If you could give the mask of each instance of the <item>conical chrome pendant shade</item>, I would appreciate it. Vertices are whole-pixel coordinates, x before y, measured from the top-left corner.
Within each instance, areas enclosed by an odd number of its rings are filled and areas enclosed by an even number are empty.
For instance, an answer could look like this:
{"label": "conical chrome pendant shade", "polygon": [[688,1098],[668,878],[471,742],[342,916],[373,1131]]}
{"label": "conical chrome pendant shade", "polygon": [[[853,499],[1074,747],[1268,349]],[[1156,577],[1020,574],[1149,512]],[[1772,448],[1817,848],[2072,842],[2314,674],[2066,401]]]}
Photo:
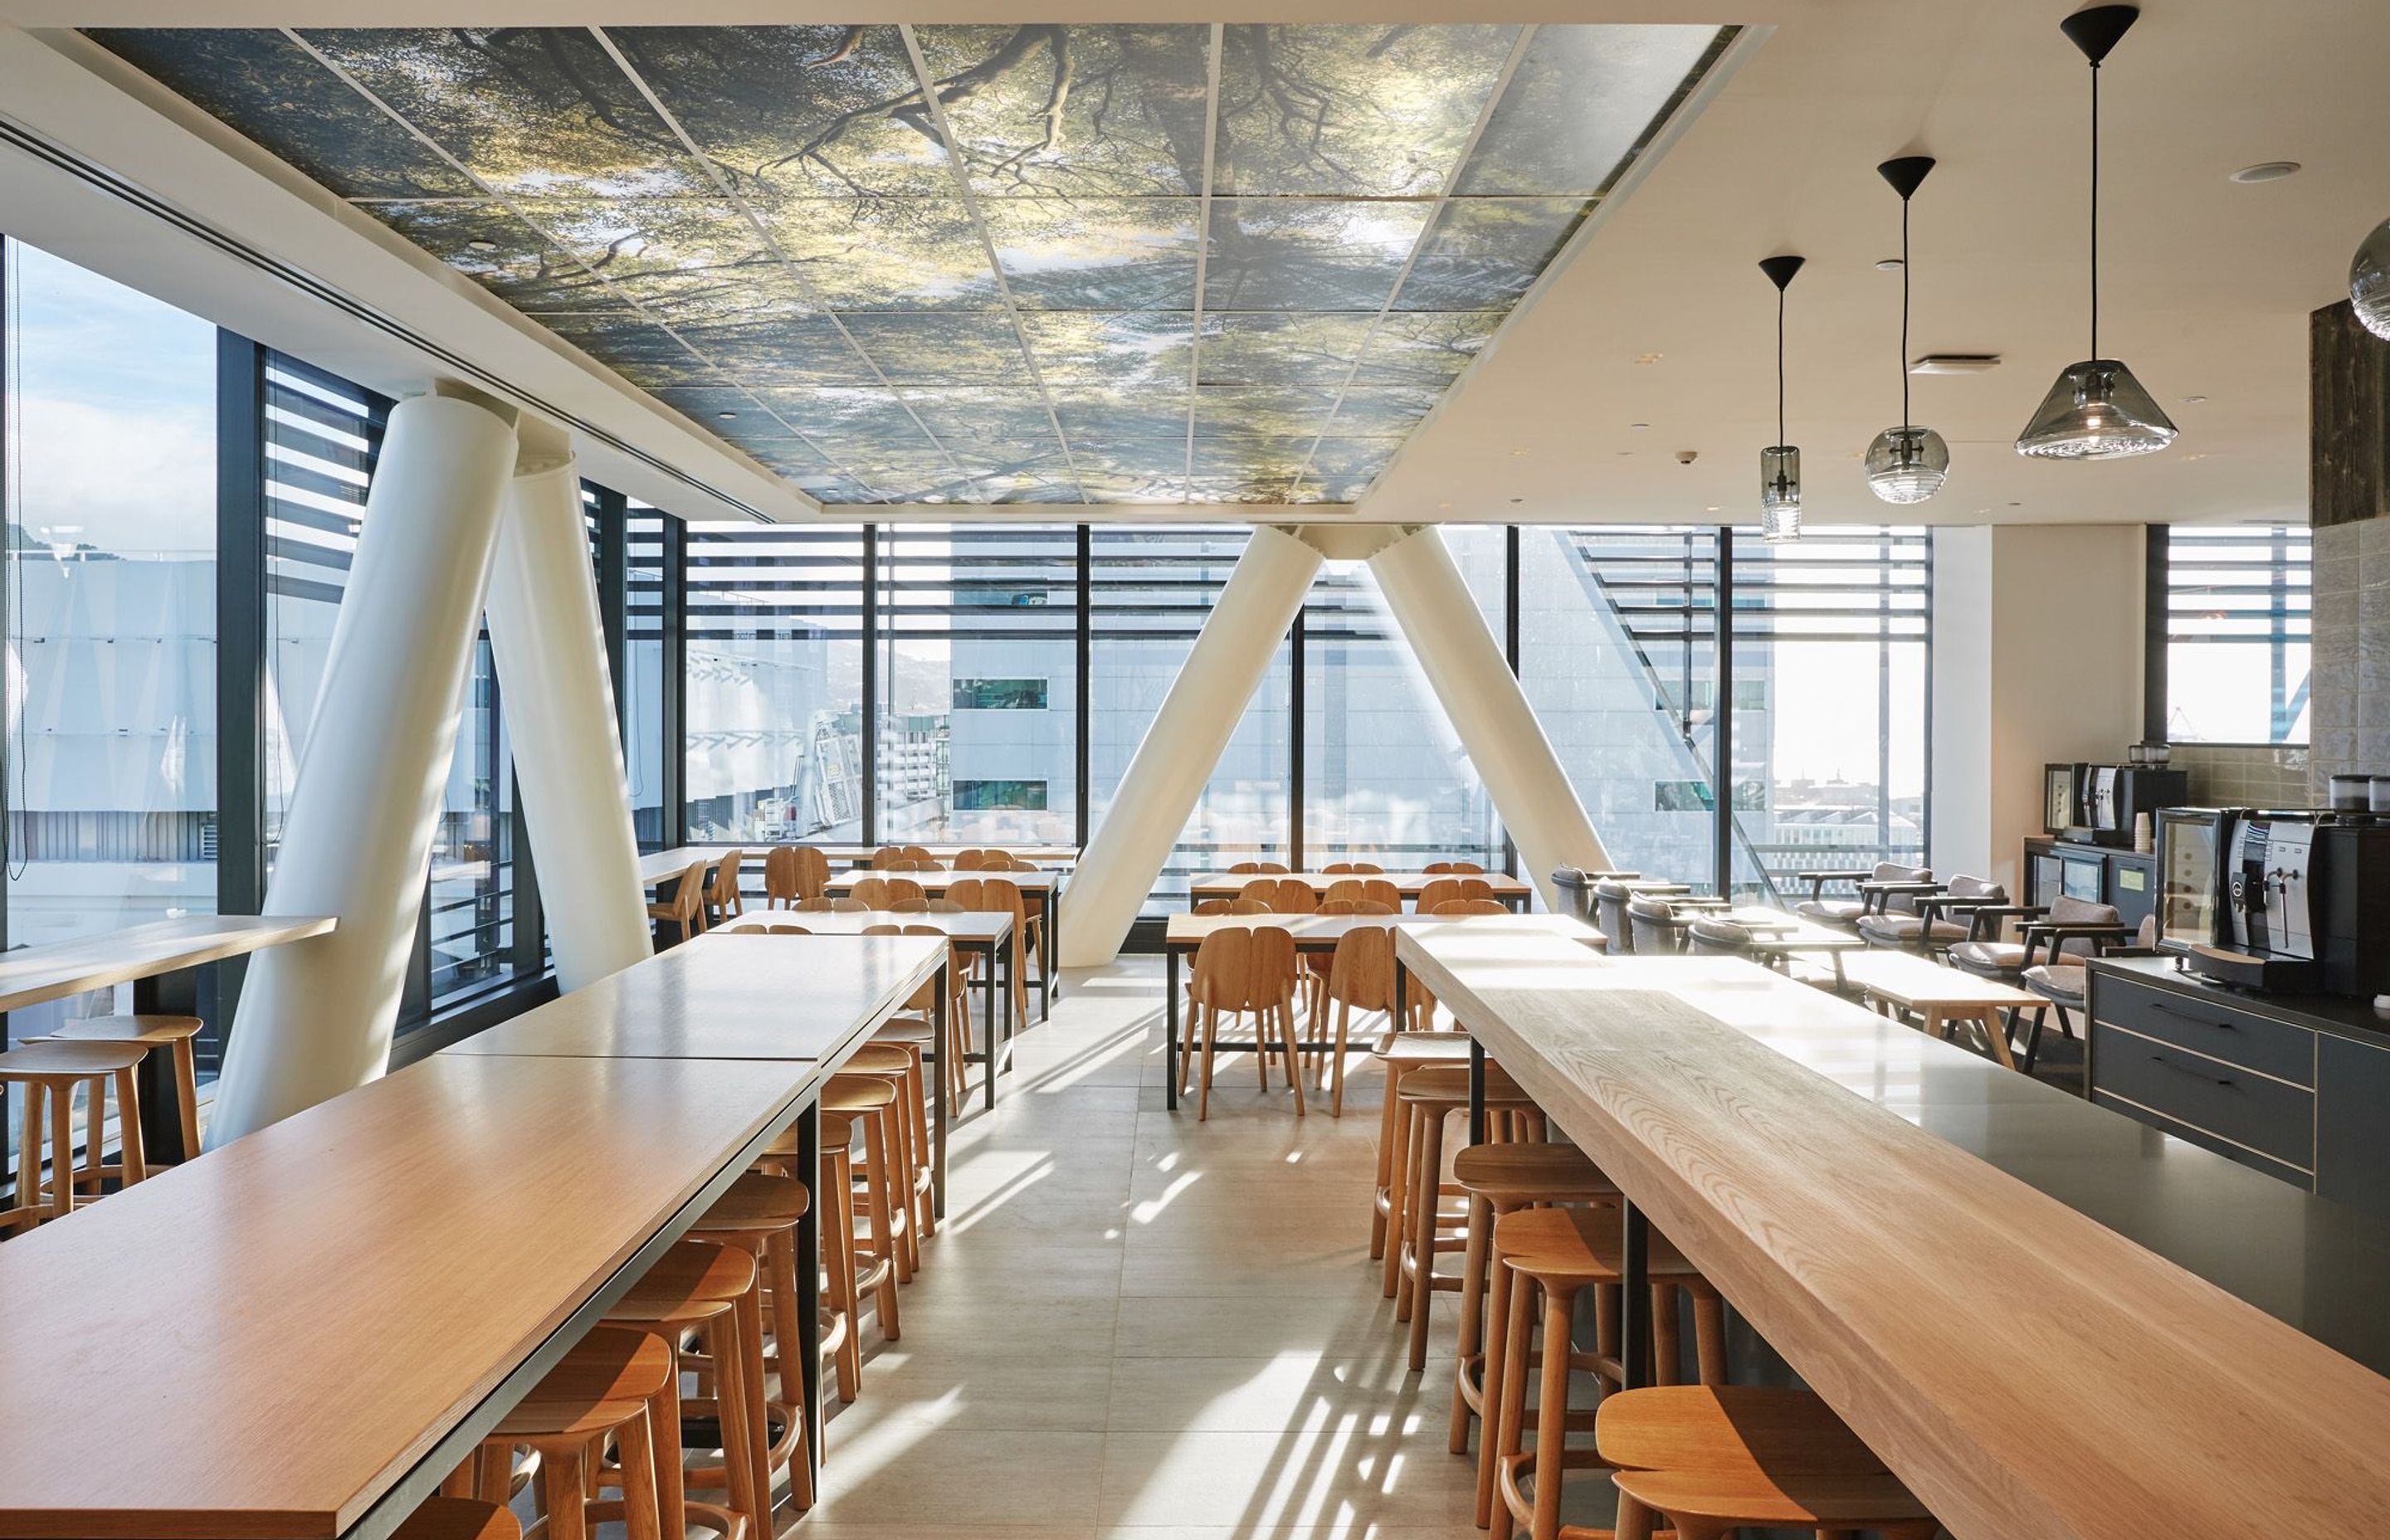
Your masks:
{"label": "conical chrome pendant shade", "polygon": [[1937,431],[1913,424],[1909,416],[1908,353],[1909,288],[1913,268],[1908,236],[1908,202],[1935,162],[1930,157],[1909,156],[1884,162],[1877,170],[1902,199],[1902,323],[1901,331],[1902,424],[1878,434],[1867,450],[1863,469],[1870,491],[1883,502],[1905,506],[1923,502],[1940,491],[1947,478],[1949,456],[1947,444]]}
{"label": "conical chrome pendant shade", "polygon": [[1780,255],[1762,260],[1759,266],[1778,289],[1777,374],[1779,403],[1779,443],[1762,450],[1760,510],[1763,540],[1773,545],[1799,539],[1803,510],[1799,448],[1783,443],[1785,405],[1784,340],[1785,290],[1805,261],[1798,255]]}
{"label": "conical chrome pendant shade", "polygon": [[2062,20],[2062,29],[2089,60],[2092,71],[2091,113],[2090,331],[2092,357],[2063,369],[2015,443],[2019,454],[2041,458],[2096,459],[2128,457],[2160,451],[2177,437],[2178,430],[2122,361],[2098,357],[2098,305],[2099,74],[2103,59],[2139,17],[2138,6],[2103,4],[2073,14]]}

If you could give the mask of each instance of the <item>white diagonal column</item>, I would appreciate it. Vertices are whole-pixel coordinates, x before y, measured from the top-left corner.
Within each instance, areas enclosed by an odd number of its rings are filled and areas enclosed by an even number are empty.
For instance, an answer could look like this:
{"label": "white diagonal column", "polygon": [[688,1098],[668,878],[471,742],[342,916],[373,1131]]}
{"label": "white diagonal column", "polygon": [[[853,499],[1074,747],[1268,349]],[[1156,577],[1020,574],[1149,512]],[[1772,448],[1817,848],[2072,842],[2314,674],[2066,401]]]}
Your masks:
{"label": "white diagonal column", "polygon": [[567,993],[651,956],[652,944],[637,868],[637,849],[597,592],[588,550],[576,463],[560,440],[534,447],[526,424],[524,448],[503,510],[485,610],[514,765],[559,987]]}
{"label": "white diagonal column", "polygon": [[1527,869],[1549,906],[1559,907],[1550,875],[1560,866],[1606,869],[1610,859],[1553,750],[1437,529],[1430,525],[1398,534],[1368,558],[1381,592],[1458,736],[1467,751]]}
{"label": "white diagonal column", "polygon": [[430,853],[482,610],[501,505],[518,454],[511,410],[462,393],[413,397],[392,409],[326,662],[317,709],[310,728],[263,909],[267,915],[334,915],[339,927],[325,937],[261,952],[251,963],[217,1090],[208,1143],[219,1146],[383,1074],[427,879]]}
{"label": "white diagonal column", "polygon": [[1115,956],[1306,595],[1322,559],[1317,549],[1274,527],[1257,527],[1201,629],[1080,860],[1062,908],[1060,960],[1064,967],[1098,967]]}

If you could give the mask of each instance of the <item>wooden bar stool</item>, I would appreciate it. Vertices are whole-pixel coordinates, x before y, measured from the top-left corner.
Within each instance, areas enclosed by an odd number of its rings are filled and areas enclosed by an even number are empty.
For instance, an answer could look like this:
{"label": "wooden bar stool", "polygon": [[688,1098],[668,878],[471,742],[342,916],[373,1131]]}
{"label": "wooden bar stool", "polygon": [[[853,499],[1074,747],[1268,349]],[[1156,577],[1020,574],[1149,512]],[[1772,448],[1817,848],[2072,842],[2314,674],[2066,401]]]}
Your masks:
{"label": "wooden bar stool", "polygon": [[[810,1206],[810,1189],[798,1178],[749,1171],[736,1177],[728,1190],[690,1227],[689,1236],[743,1249],[757,1264],[756,1286],[738,1301],[744,1344],[756,1350],[739,1366],[749,1427],[760,1432],[752,1442],[764,1535],[770,1534],[771,1470],[785,1463],[789,1469],[792,1504],[802,1512],[814,1505],[808,1446],[807,1409],[798,1347],[801,1338],[796,1271],[796,1228]],[[779,1398],[765,1394],[767,1367],[776,1368]],[[767,1320],[773,1352],[768,1361],[764,1352]]]}
{"label": "wooden bar stool", "polygon": [[1641,1388],[1605,1398],[1596,1417],[1596,1437],[1620,1494],[1614,1534],[1618,1540],[1651,1540],[1655,1515],[1665,1518],[1681,1540],[1722,1540],[1741,1526],[1809,1528],[1824,1540],[1863,1530],[1880,1533],[1889,1540],[1932,1540],[1938,1525],[1920,1502],[1814,1392],[1797,1388],[1719,1386]]}
{"label": "wooden bar stool", "polygon": [[[1497,1488],[1513,1523],[1528,1526],[1532,1540],[1558,1540],[1564,1469],[1597,1468],[1604,1463],[1592,1449],[1568,1449],[1570,1373],[1579,1367],[1598,1374],[1606,1390],[1624,1381],[1616,1338],[1622,1223],[1614,1211],[1558,1207],[1518,1210],[1497,1220],[1492,1230],[1496,1265],[1511,1270],[1503,1329],[1503,1368],[1497,1408],[1496,1473]],[[1683,1286],[1694,1289],[1701,1375],[1706,1384],[1724,1380],[1725,1357],[1723,1305],[1688,1261],[1663,1237],[1651,1236],[1649,1261],[1657,1376],[1673,1380],[1677,1341],[1677,1290]],[[1525,1449],[1525,1394],[1536,1292],[1542,1293],[1543,1338],[1535,1451]],[[1598,1341],[1591,1354],[1576,1352],[1572,1336],[1576,1295],[1588,1286],[1611,1296],[1605,1303],[1597,1294]],[[1521,1486],[1531,1476],[1535,1484],[1531,1498]]]}
{"label": "wooden bar stool", "polygon": [[[893,1289],[893,1264],[881,1259],[860,1272],[855,1246],[854,1190],[851,1149],[856,1116],[822,1111],[819,1115],[820,1184],[827,1208],[822,1219],[821,1244],[825,1280],[822,1350],[834,1365],[840,1403],[851,1404],[859,1396],[861,1377],[859,1299],[886,1281]],[[792,1135],[787,1155],[794,1155]],[[780,1151],[777,1141],[771,1153]]]}
{"label": "wooden bar stool", "polygon": [[903,1213],[900,1226],[899,1279],[907,1283],[920,1265],[919,1240],[925,1233],[921,1217],[931,1206],[933,1163],[926,1115],[917,1126],[915,1115],[919,1108],[920,1051],[893,1042],[867,1042],[855,1050],[840,1072],[869,1076],[888,1082],[897,1094],[885,1117],[893,1187],[892,1200]]}
{"label": "wooden bar stool", "polygon": [[[1460,1149],[1454,1160],[1454,1181],[1469,1198],[1469,1214],[1449,1437],[1450,1452],[1466,1456],[1472,1419],[1484,1419],[1486,1405],[1498,1405],[1505,1367],[1500,1327],[1509,1307],[1510,1270],[1493,1269],[1488,1290],[1492,1229],[1499,1217],[1523,1208],[1547,1205],[1614,1206],[1620,1196],[1615,1186],[1582,1151],[1563,1143],[1488,1143]],[[1477,1521],[1481,1527],[1490,1525],[1493,1485],[1492,1435],[1481,1430]]]}
{"label": "wooden bar stool", "polygon": [[[41,1042],[0,1052],[0,1083],[22,1086],[23,1114],[14,1207],[0,1215],[0,1229],[11,1229],[65,1216],[73,1210],[79,1186],[96,1188],[109,1175],[129,1186],[146,1177],[134,1070],[149,1050],[136,1044],[96,1042]],[[117,1095],[121,1156],[116,1163],[105,1163],[102,1155],[107,1087],[113,1080]],[[79,1172],[74,1161],[72,1105],[77,1085],[88,1086],[84,1161]],[[50,1173],[45,1187],[42,1171],[43,1128],[47,1125]]]}
{"label": "wooden bar stool", "polygon": [[[1465,1235],[1465,1216],[1446,1216],[1444,1199],[1462,1196],[1458,1187],[1443,1182],[1444,1133],[1449,1117],[1469,1108],[1468,1070],[1460,1067],[1433,1065],[1406,1076],[1396,1096],[1408,1112],[1403,1198],[1407,1218],[1393,1261],[1397,1270],[1396,1319],[1410,1324],[1410,1366],[1415,1371],[1424,1369],[1430,1301],[1434,1291],[1459,1291],[1462,1279],[1435,1274],[1435,1260],[1441,1240],[1460,1241]],[[1540,1138],[1541,1115],[1530,1098],[1497,1066],[1487,1066],[1485,1100],[1489,1112],[1489,1137],[1497,1140],[1529,1134]]]}
{"label": "wooden bar stool", "polygon": [[392,1540],[520,1540],[522,1528],[511,1510],[501,1505],[467,1496],[439,1495],[425,1499],[392,1533]]}
{"label": "wooden bar stool", "polygon": [[[878,1282],[878,1308],[883,1338],[893,1342],[900,1337],[896,1286],[910,1279],[902,1242],[907,1209],[897,1200],[900,1189],[892,1149],[896,1089],[888,1080],[866,1074],[833,1074],[822,1091],[819,1105],[823,1112],[853,1115],[864,1133],[865,1161],[859,1182],[868,1230],[857,1233],[854,1243],[859,1264],[867,1255]],[[879,1272],[881,1262],[890,1264],[884,1277]]]}
{"label": "wooden bar stool", "polygon": [[[205,1028],[202,1019],[191,1016],[153,1014],[149,1015],[109,1015],[73,1020],[29,1042],[84,1042],[139,1045],[146,1049],[166,1048],[173,1056],[182,1157],[186,1161],[200,1153],[194,1040]],[[145,1165],[156,1163],[145,1149]]]}
{"label": "wooden bar stool", "polygon": [[[674,1354],[662,1337],[642,1329],[599,1326],[592,1329],[493,1431],[481,1446],[479,1497],[489,1504],[506,1504],[512,1478],[512,1451],[526,1446],[538,1456],[537,1489],[545,1513],[546,1540],[587,1540],[594,1525],[617,1521],[625,1526],[627,1540],[662,1540],[657,1484],[657,1456],[649,1406],[673,1387]],[[595,1499],[598,1466],[609,1440],[619,1452],[622,1474],[620,1500]]]}
{"label": "wooden bar stool", "polygon": [[[681,1540],[690,1520],[732,1540],[753,1540],[763,1510],[753,1488],[754,1446],[745,1415],[747,1403],[741,1374],[761,1354],[747,1346],[737,1304],[757,1288],[758,1269],[752,1255],[741,1249],[712,1241],[684,1239],[667,1251],[609,1312],[604,1323],[662,1333],[675,1348],[675,1368],[666,1392],[650,1405],[650,1416],[657,1430],[659,1500],[665,1540]],[[694,1502],[687,1498],[679,1352],[682,1342],[693,1341],[716,1388],[712,1398],[690,1402],[690,1407],[714,1422],[730,1506]]]}
{"label": "wooden bar stool", "polygon": [[[1399,1232],[1401,1226],[1392,1218],[1397,1210],[1407,1127],[1398,1095],[1401,1079],[1412,1070],[1425,1064],[1467,1065],[1470,1041],[1466,1033],[1389,1031],[1380,1035],[1371,1055],[1384,1065],[1385,1082],[1378,1142],[1378,1164],[1373,1206],[1370,1256],[1374,1261],[1386,1258],[1388,1235]],[[1394,1297],[1396,1274],[1389,1267],[1385,1275],[1384,1296]]]}

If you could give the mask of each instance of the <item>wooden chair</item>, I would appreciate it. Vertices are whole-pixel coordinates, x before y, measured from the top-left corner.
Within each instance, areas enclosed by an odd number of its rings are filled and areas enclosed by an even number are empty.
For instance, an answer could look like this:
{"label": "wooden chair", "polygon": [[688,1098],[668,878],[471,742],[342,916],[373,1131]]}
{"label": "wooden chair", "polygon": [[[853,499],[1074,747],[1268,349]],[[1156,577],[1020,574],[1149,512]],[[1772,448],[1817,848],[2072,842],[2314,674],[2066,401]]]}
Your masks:
{"label": "wooden chair", "polygon": [[942,871],[946,869],[937,861],[907,857],[892,862],[885,869],[893,872],[904,873]]}
{"label": "wooden chair", "polygon": [[[98,1016],[73,1020],[29,1042],[83,1042],[138,1045],[148,1050],[163,1049],[171,1054],[176,1093],[181,1161],[194,1159],[201,1150],[198,1108],[194,1040],[205,1028],[201,1018],[191,1016],[155,1014]],[[156,1152],[144,1149],[145,1166],[158,1165]]]}
{"label": "wooden chair", "polygon": [[[513,1449],[527,1446],[537,1457],[535,1480],[551,1540],[585,1540],[599,1523],[622,1522],[628,1540],[663,1540],[658,1482],[660,1453],[675,1461],[679,1458],[674,1351],[661,1335],[631,1327],[593,1327],[494,1429],[482,1444],[478,1497],[503,1508],[510,1496]],[[598,1499],[597,1456],[610,1439],[620,1453],[620,1500]],[[668,1450],[662,1450],[649,1409],[664,1399],[672,1401],[674,1427]]]}
{"label": "wooden chair", "polygon": [[1428,912],[1438,917],[1458,918],[1474,916],[1501,916],[1510,912],[1506,905],[1497,900],[1485,898],[1450,900],[1437,905]]}
{"label": "wooden chair", "polygon": [[1481,875],[1486,869],[1477,863],[1462,860],[1434,862],[1427,864],[1420,868],[1424,875],[1449,874]]}
{"label": "wooden chair", "polygon": [[874,869],[888,869],[891,863],[911,858],[906,849],[901,846],[884,845],[875,851],[868,864]]}
{"label": "wooden chair", "polygon": [[740,891],[740,873],[745,853],[735,848],[724,855],[715,863],[705,896],[708,925],[717,924],[743,913],[743,899]]}
{"label": "wooden chair", "polygon": [[[1601,1465],[1594,1450],[1567,1446],[1571,1372],[1589,1369],[1612,1388],[1624,1380],[1617,1330],[1622,1226],[1614,1212],[1572,1207],[1524,1208],[1496,1220],[1491,1233],[1495,1265],[1510,1271],[1502,1331],[1504,1363],[1496,1419],[1495,1482],[1513,1528],[1525,1527],[1533,1540],[1559,1540],[1564,1471]],[[1672,1244],[1654,1232],[1648,1253],[1655,1380],[1674,1382],[1679,1355],[1678,1290],[1693,1293],[1700,1376],[1705,1384],[1722,1383],[1726,1367],[1723,1302]],[[1530,1341],[1539,1303],[1543,1328],[1536,1448],[1527,1450],[1524,1441]],[[1578,1295],[1588,1287],[1597,1291],[1597,1340],[1591,1354],[1578,1352],[1573,1339]],[[1522,1486],[1532,1476],[1532,1497]]]}
{"label": "wooden chair", "polygon": [[[128,1186],[146,1178],[135,1070],[150,1049],[134,1042],[43,1042],[0,1052],[0,1084],[22,1087],[22,1117],[14,1205],[0,1214],[0,1232],[64,1217],[75,1208],[78,1187],[97,1189],[106,1177],[114,1176]],[[102,1151],[107,1090],[111,1080],[116,1089],[121,1155],[116,1163],[104,1163]],[[77,1086],[87,1087],[84,1164],[78,1172],[74,1157],[72,1105]],[[49,1145],[49,1173],[45,1186],[42,1155],[45,1120]]]}
{"label": "wooden chair", "polygon": [[[650,1403],[649,1414],[659,1450],[657,1469],[660,1507],[666,1536],[685,1535],[689,1523],[717,1532],[727,1540],[748,1540],[758,1534],[753,1473],[762,1456],[747,1421],[748,1398],[743,1376],[762,1362],[761,1346],[748,1344],[746,1317],[738,1307],[758,1289],[759,1270],[753,1255],[742,1249],[710,1240],[685,1238],[671,1247],[608,1312],[603,1324],[658,1333],[676,1350],[669,1392]],[[693,1413],[716,1422],[725,1464],[700,1478],[726,1486],[726,1506],[690,1500],[679,1436],[685,1414]],[[679,1347],[688,1341],[712,1387],[685,1401],[679,1392]]]}
{"label": "wooden chair", "polygon": [[1288,873],[1291,869],[1282,863],[1258,861],[1247,861],[1235,864],[1227,868],[1229,875],[1260,874],[1280,875]]}
{"label": "wooden chair", "polygon": [[[970,973],[966,958],[943,928],[926,924],[906,924],[900,929],[904,935],[942,937],[947,941],[947,1039],[937,1050],[944,1093],[948,1098],[949,1116],[959,1117],[964,1108],[970,1039],[969,991]],[[924,1031],[932,1029],[931,996],[936,986],[934,979],[906,1005],[907,1011],[917,1016]],[[920,1135],[924,1150],[930,1149],[931,1132],[925,1123]]]}
{"label": "wooden chair", "polygon": [[1465,899],[1472,895],[1464,891],[1462,880],[1457,878],[1439,878],[1422,885],[1414,905],[1416,912],[1432,914],[1443,904]]}
{"label": "wooden chair", "polygon": [[992,849],[982,852],[982,871],[1035,871],[1039,869],[1034,864],[1005,851]]}
{"label": "wooden chair", "polygon": [[1293,915],[1306,915],[1316,911],[1318,902],[1317,892],[1309,881],[1290,877],[1278,879],[1274,884],[1268,900],[1272,912]]}
{"label": "wooden chair", "polygon": [[1399,912],[1402,905],[1402,896],[1399,887],[1395,883],[1381,877],[1365,877],[1360,879],[1360,892],[1356,896],[1361,902],[1383,905],[1388,912]]}
{"label": "wooden chair", "polygon": [[1398,899],[1391,902],[1364,899],[1354,901],[1350,913],[1359,916],[1384,916],[1401,912]]}
{"label": "wooden chair", "polygon": [[704,930],[705,892],[710,864],[700,861],[691,865],[675,880],[671,897],[648,905],[647,913],[650,920],[672,924],[679,930],[679,940],[687,941]]}
{"label": "wooden chair", "polygon": [[764,862],[765,892],[766,908],[794,907],[805,895],[802,880],[798,847],[777,846],[766,852]]}
{"label": "wooden chair", "polygon": [[793,907],[796,912],[821,913],[833,912],[833,900],[827,896],[803,898]]}
{"label": "wooden chair", "polygon": [[[895,879],[877,877],[860,879],[848,889],[847,896],[856,901],[865,909],[874,911],[885,911],[896,894],[891,887]],[[919,884],[911,883],[917,892]]]}
{"label": "wooden chair", "polygon": [[[1300,1105],[1300,1077],[1294,1046],[1291,1004],[1293,947],[1291,934],[1278,928],[1237,928],[1214,931],[1198,946],[1193,964],[1190,1000],[1201,1042],[1201,1089],[1199,1095],[1199,1122],[1207,1118],[1220,1016],[1253,1013],[1255,1020],[1255,1055],[1264,1090],[1267,1088],[1266,1063],[1272,1022],[1282,1024],[1287,1070]],[[1182,1097],[1197,1054],[1190,1050],[1181,1060]]]}
{"label": "wooden chair", "polygon": [[1026,1024],[1028,984],[1026,958],[1038,954],[1030,943],[1035,929],[1022,890],[1009,879],[996,876],[980,879],[981,894],[979,911],[1009,914],[1013,921],[1010,959],[1007,970],[1011,986],[1013,1020],[1018,1026]]}
{"label": "wooden chair", "polygon": [[931,901],[925,896],[920,898],[902,898],[893,899],[888,906],[889,912],[900,914],[926,914],[931,912]]}
{"label": "wooden chair", "polygon": [[1377,864],[1366,862],[1344,861],[1328,864],[1320,868],[1323,874],[1330,875],[1348,874],[1381,874],[1384,868]]}
{"label": "wooden chair", "polygon": [[1664,898],[1638,896],[1627,902],[1626,912],[1634,953],[1639,956],[1668,956],[1683,951],[1684,922],[1678,918],[1675,907]]}
{"label": "wooden chair", "polygon": [[1932,1516],[1815,1392],[1798,1388],[1706,1384],[1699,1386],[1653,1386],[1605,1396],[1594,1416],[1597,1444],[1620,1494],[1614,1534],[1621,1540],[1650,1540],[1658,1515],[1684,1540],[1719,1540],[1744,1526],[1790,1527],[1831,1536],[1867,1531],[1892,1540],[1929,1540],[1940,1531]]}
{"label": "wooden chair", "polygon": [[1319,1004],[1314,1008],[1315,1036],[1326,1004],[1335,1006],[1334,1046],[1328,1056],[1331,1062],[1323,1068],[1330,1084],[1330,1117],[1341,1118],[1349,1045],[1349,1021],[1353,1011],[1393,1012],[1394,948],[1391,929],[1381,927],[1356,927],[1341,936],[1330,957]]}
{"label": "wooden chair", "polygon": [[982,867],[986,853],[979,849],[965,849],[957,853],[953,859],[952,866],[955,871],[967,871],[977,870]]}
{"label": "wooden chair", "polygon": [[1272,904],[1276,895],[1278,881],[1274,877],[1256,877],[1244,883],[1240,889],[1237,896],[1240,899],[1256,901],[1266,906]]}

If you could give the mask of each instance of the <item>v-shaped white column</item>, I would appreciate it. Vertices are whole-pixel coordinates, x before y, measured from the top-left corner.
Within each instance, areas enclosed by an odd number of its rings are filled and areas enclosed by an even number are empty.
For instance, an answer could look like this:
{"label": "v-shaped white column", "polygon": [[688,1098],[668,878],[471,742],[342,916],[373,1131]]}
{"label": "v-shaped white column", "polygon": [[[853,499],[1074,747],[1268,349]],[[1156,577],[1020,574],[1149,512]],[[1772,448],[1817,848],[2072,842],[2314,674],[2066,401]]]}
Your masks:
{"label": "v-shaped white column", "polygon": [[1529,875],[1549,906],[1561,908],[1550,878],[1555,867],[1608,868],[1608,854],[1436,527],[1390,531],[1394,537],[1368,558],[1379,588],[1486,789]]}
{"label": "v-shaped white column", "polygon": [[1256,527],[1121,780],[1113,800],[1082,855],[1063,906],[1059,958],[1064,967],[1098,967],[1116,956],[1274,655],[1299,610],[1322,560],[1318,550],[1276,527]]}
{"label": "v-shaped white column", "polygon": [[263,908],[265,915],[334,915],[337,930],[306,942],[265,950],[251,961],[226,1052],[207,1142],[215,1148],[384,1074],[425,887],[432,838],[481,615],[500,513],[519,450],[512,412],[469,393],[410,398],[392,408]]}

